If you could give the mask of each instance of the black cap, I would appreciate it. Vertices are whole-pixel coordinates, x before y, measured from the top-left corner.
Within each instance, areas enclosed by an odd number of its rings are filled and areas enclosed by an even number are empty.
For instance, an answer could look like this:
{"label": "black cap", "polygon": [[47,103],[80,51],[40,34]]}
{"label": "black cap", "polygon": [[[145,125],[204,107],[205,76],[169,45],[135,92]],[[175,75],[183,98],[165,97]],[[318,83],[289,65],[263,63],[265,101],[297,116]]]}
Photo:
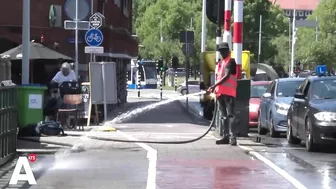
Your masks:
{"label": "black cap", "polygon": [[225,42],[221,42],[218,46],[217,50],[225,49],[229,50],[230,48],[229,49],[229,44]]}

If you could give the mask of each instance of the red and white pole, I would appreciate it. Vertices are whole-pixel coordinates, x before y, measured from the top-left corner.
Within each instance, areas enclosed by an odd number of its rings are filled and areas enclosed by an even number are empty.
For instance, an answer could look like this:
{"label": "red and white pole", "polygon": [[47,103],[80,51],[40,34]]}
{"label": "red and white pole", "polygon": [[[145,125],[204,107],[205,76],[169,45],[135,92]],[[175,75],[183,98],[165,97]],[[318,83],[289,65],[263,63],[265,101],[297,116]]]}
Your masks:
{"label": "red and white pole", "polygon": [[234,0],[234,27],[233,31],[234,35],[233,36],[233,45],[234,57],[236,61],[237,65],[238,75],[238,79],[241,79],[242,75],[241,70],[242,62],[242,58],[243,38],[243,0]]}
{"label": "red and white pole", "polygon": [[225,4],[224,19],[224,29],[223,38],[223,42],[225,42],[229,44],[230,50],[232,50],[232,41],[231,28],[231,24],[232,6],[232,0],[225,0]]}

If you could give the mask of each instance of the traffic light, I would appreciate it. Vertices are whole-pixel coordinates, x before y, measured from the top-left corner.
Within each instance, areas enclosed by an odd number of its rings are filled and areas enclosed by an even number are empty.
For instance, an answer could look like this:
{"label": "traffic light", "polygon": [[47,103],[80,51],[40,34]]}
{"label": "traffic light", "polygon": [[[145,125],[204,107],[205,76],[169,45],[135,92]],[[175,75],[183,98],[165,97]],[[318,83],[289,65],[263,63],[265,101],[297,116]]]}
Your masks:
{"label": "traffic light", "polygon": [[172,59],[172,67],[175,69],[177,69],[179,65],[179,62],[178,57],[174,56]]}
{"label": "traffic light", "polygon": [[[209,21],[215,24],[217,24],[218,2],[218,0],[206,0],[206,14]],[[220,20],[221,25],[225,24],[224,23],[224,11],[225,7],[224,4],[224,0],[220,0],[219,2],[220,2]]]}
{"label": "traffic light", "polygon": [[159,70],[163,71],[164,67],[163,62],[163,58],[161,57],[158,61],[158,66]]}

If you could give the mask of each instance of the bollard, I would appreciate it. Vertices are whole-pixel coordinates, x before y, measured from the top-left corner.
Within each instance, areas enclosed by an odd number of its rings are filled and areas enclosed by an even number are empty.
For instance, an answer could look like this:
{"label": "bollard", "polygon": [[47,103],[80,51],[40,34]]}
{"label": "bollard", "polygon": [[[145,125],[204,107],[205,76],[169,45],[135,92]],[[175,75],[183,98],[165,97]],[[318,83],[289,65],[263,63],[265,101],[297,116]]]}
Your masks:
{"label": "bollard", "polygon": [[139,69],[140,69],[140,67],[139,65],[137,72],[138,79],[137,77],[138,81],[137,87],[138,89],[138,97],[140,97],[141,83],[141,77]]}
{"label": "bollard", "polygon": [[163,92],[162,94],[163,90],[163,81],[162,74],[163,76],[162,71],[160,71],[160,98],[162,101]]}
{"label": "bollard", "polygon": [[174,81],[175,91],[177,91],[177,71],[175,71]]}

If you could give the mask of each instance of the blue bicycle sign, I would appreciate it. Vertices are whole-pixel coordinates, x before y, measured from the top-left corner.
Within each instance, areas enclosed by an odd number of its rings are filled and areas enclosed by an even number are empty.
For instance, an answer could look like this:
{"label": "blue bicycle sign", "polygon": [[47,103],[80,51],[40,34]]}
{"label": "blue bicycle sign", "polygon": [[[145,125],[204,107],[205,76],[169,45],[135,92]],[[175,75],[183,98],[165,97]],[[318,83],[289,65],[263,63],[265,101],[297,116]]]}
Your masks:
{"label": "blue bicycle sign", "polygon": [[86,43],[90,46],[100,46],[102,44],[103,40],[103,36],[102,32],[98,29],[91,29],[86,32],[85,39]]}

